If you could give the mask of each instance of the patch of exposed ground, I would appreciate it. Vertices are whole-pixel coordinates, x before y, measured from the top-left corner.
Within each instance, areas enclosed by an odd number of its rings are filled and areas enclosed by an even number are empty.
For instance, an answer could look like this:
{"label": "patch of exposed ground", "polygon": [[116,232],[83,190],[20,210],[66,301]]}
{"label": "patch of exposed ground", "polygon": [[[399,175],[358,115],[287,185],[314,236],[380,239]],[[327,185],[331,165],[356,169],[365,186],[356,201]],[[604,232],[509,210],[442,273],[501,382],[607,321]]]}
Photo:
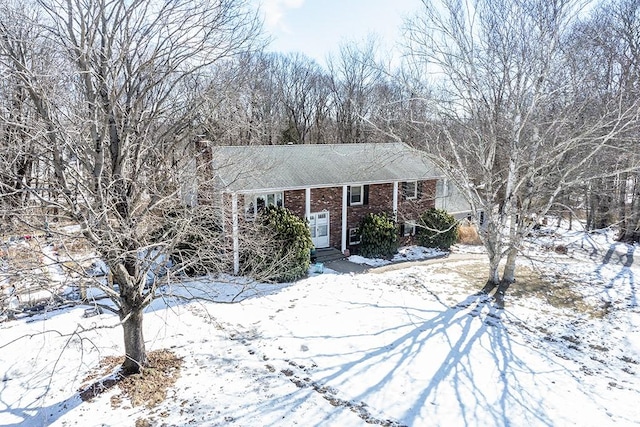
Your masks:
{"label": "patch of exposed ground", "polygon": [[[569,309],[588,314],[593,317],[600,318],[606,315],[608,309],[605,305],[601,306],[595,306],[587,301],[575,288],[576,284],[565,277],[545,274],[525,266],[517,266],[516,281],[509,289],[507,293],[507,304],[521,302],[526,303],[527,299],[535,298],[545,302],[556,309]],[[453,272],[462,277],[470,293],[477,292],[484,286],[488,270],[487,263],[471,261],[462,263],[444,264],[439,269],[444,272]]]}
{"label": "patch of exposed ground", "polygon": [[583,295],[575,289],[576,283],[564,277],[545,274],[543,275],[538,271],[525,267],[519,266],[517,273],[517,281],[510,287],[509,292],[512,299],[525,299],[531,297],[535,297],[546,302],[555,308],[560,309],[568,309],[583,313],[595,318],[601,318],[607,314],[608,309],[607,305],[595,306],[587,301]]}
{"label": "patch of exposed ground", "polygon": [[111,397],[112,408],[120,407],[125,399],[129,400],[133,406],[144,406],[148,408],[153,408],[165,400],[169,388],[173,386],[180,376],[180,369],[182,365],[182,358],[167,350],[157,350],[148,353],[148,366],[139,374],[124,376],[119,373],[119,367],[124,361],[124,357],[107,357],[101,360],[99,366],[85,379],[86,383],[93,381],[90,385],[83,386],[80,390],[80,396],[83,401],[89,401],[115,386],[119,388],[121,392]]}

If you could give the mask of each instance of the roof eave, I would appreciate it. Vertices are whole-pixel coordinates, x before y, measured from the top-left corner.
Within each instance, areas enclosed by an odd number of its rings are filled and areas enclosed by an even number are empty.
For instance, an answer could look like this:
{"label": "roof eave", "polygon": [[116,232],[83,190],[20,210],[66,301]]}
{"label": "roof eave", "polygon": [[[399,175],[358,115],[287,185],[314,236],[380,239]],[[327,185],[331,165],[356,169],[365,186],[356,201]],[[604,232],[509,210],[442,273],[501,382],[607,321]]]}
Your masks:
{"label": "roof eave", "polygon": [[221,192],[229,194],[235,193],[238,194],[250,194],[258,192],[265,193],[311,189],[326,188],[347,186],[360,185],[385,184],[395,182],[418,181],[425,181],[436,180],[444,178],[444,175],[435,175],[437,176],[413,178],[415,177],[410,177],[394,180],[359,181],[335,183],[330,183],[311,185],[290,186],[284,187],[278,187],[258,188],[234,190],[226,189]]}

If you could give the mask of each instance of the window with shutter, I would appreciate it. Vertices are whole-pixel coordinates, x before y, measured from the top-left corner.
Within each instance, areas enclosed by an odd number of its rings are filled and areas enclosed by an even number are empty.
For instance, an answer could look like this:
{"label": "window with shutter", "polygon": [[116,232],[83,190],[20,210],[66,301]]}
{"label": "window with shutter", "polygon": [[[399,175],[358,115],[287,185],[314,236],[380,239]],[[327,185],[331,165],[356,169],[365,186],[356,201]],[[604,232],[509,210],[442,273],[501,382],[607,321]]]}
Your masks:
{"label": "window with shutter", "polygon": [[410,181],[406,182],[402,182],[402,188],[403,198],[409,200],[417,199],[418,197],[418,182],[416,181]]}
{"label": "window with shutter", "polygon": [[355,186],[350,186],[348,189],[348,199],[349,205],[363,205],[364,203],[365,195],[364,186],[360,185]]}

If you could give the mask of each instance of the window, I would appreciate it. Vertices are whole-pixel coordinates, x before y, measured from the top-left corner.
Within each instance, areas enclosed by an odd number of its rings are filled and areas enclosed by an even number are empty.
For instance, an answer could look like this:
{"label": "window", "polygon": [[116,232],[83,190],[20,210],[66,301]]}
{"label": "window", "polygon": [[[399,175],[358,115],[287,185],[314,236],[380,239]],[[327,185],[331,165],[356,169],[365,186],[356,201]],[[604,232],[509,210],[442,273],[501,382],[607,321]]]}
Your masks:
{"label": "window", "polygon": [[350,194],[349,199],[350,205],[362,205],[363,203],[363,193],[364,195],[363,186],[361,185],[359,186],[351,186],[350,189]]}
{"label": "window", "polygon": [[284,205],[283,201],[284,199],[283,192],[277,192],[275,193],[261,194],[245,196],[245,216],[248,221],[253,220],[256,214],[266,207],[270,206],[283,207]]}
{"label": "window", "polygon": [[418,195],[418,185],[417,181],[410,181],[406,182],[403,182],[402,185],[403,197],[408,200],[415,199],[417,199]]}
{"label": "window", "polygon": [[414,221],[407,221],[404,223],[403,230],[403,236],[408,237],[408,236],[412,236],[416,234],[416,222]]}
{"label": "window", "polygon": [[349,231],[349,245],[356,245],[360,243],[360,237],[357,232],[357,228],[350,228]]}
{"label": "window", "polygon": [[446,197],[450,195],[449,182],[445,179],[439,179],[436,183],[436,197],[439,198]]}

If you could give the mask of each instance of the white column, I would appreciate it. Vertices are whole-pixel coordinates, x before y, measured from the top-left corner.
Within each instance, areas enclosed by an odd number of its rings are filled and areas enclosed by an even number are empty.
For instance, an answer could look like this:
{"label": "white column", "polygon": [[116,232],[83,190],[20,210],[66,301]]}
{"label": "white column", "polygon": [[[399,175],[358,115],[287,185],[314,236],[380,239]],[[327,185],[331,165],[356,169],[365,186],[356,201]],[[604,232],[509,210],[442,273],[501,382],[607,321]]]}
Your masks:
{"label": "white column", "polygon": [[306,187],[305,192],[305,216],[308,221],[311,213],[311,189]]}
{"label": "white column", "polygon": [[396,221],[397,223],[398,215],[398,182],[394,180],[393,187],[393,213],[394,221]]}
{"label": "white column", "polygon": [[343,254],[347,248],[347,235],[348,231],[347,226],[347,195],[348,193],[346,184],[345,186],[344,184],[342,194],[342,216],[341,245],[341,249]]}
{"label": "white column", "polygon": [[233,264],[234,274],[239,274],[239,242],[238,211],[238,200],[237,193],[232,193],[232,225],[233,247]]}

